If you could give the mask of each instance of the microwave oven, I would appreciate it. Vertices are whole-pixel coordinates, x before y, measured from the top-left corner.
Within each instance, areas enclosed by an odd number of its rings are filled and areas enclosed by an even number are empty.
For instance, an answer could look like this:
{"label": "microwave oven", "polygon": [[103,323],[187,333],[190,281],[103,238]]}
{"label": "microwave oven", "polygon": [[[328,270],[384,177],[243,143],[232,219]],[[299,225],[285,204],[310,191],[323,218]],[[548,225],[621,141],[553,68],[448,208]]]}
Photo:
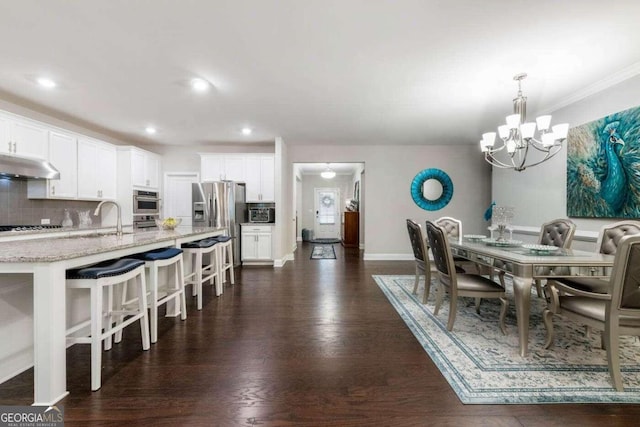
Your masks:
{"label": "microwave oven", "polygon": [[275,208],[249,208],[249,223],[275,223]]}
{"label": "microwave oven", "polygon": [[133,213],[138,215],[143,214],[159,215],[160,211],[160,202],[159,193],[150,191],[135,190],[133,194]]}

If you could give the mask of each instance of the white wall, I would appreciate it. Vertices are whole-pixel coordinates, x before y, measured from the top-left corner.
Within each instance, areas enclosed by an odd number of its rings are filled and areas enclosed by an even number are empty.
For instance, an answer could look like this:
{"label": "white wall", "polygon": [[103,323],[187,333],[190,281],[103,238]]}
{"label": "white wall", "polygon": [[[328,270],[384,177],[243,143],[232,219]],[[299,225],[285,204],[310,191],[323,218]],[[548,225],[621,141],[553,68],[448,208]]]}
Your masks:
{"label": "white wall", "polygon": [[293,224],[293,198],[294,174],[289,154],[290,147],[288,147],[283,139],[278,137],[275,141],[275,181],[276,223],[274,228],[273,243],[273,247],[274,266],[278,267],[283,265],[288,260],[293,260],[293,253],[296,243],[296,241]]}
{"label": "white wall", "polygon": [[[445,215],[460,218],[463,222],[463,232],[476,234],[487,230],[483,214],[490,201],[490,169],[475,146],[406,146],[386,145],[358,146],[296,145],[289,147],[290,162],[335,162],[364,163],[366,182],[361,184],[363,207],[364,234],[366,238],[365,259],[413,259],[411,248],[406,229],[405,218],[412,218],[422,223],[427,219],[435,219]],[[454,183],[454,194],[451,202],[443,210],[432,212],[424,211],[413,202],[410,192],[410,186],[414,176],[422,170],[431,167],[439,168],[448,173]]]}
{"label": "white wall", "polygon": [[[515,224],[525,227],[538,227],[543,223],[551,219],[567,216],[566,203],[566,166],[567,152],[565,147],[558,155],[549,161],[521,172],[495,169],[492,176],[492,195],[497,204],[507,205],[516,207]],[[640,75],[621,83],[562,108],[552,111],[553,117],[552,123],[568,122],[571,128],[632,107],[640,105]],[[609,219],[570,218],[578,225],[572,248],[594,250],[594,236],[602,225],[614,221]]]}

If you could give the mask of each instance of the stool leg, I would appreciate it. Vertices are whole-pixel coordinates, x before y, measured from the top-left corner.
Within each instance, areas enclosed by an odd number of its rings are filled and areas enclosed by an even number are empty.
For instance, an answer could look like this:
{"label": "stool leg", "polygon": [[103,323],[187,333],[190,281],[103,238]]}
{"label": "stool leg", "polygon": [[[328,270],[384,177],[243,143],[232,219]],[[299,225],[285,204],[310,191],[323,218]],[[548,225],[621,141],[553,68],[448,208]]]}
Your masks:
{"label": "stool leg", "polygon": [[202,284],[202,252],[198,251],[195,257],[196,261],[194,268],[196,268],[196,284],[195,284],[197,291],[197,309],[202,311],[202,295],[203,291]]}
{"label": "stool leg", "polygon": [[[120,287],[121,291],[120,305],[119,308],[120,311],[124,310],[124,308],[127,302],[128,286],[128,280],[124,281]],[[115,332],[115,342],[120,343],[122,339],[123,333],[123,328]],[[125,315],[119,315],[116,324],[119,325],[124,322]]]}
{"label": "stool leg", "polygon": [[[192,267],[191,274],[194,278],[197,277],[196,263],[197,255],[198,254],[193,253],[189,256],[191,256],[191,265]],[[197,296],[197,287],[195,283],[196,282],[193,282],[192,289],[192,296]],[[196,279],[191,279],[194,280]]]}
{"label": "stool leg", "polygon": [[158,324],[158,303],[157,305],[158,297],[158,266],[154,263],[150,263],[149,272],[149,276],[147,280],[149,283],[150,295],[151,301],[149,302],[150,312],[150,324],[151,328],[150,337],[152,343],[157,342]]}
{"label": "stool leg", "polygon": [[229,265],[230,277],[230,281],[233,286],[235,283],[234,265],[233,252],[233,247],[231,243],[227,248],[228,254]]}
{"label": "stool leg", "polygon": [[103,294],[103,289],[96,284],[91,287],[91,362],[91,388],[93,392],[101,388],[101,366],[102,344],[102,326]]}
{"label": "stool leg", "polygon": [[[109,286],[107,289],[107,313],[105,317],[106,322],[104,326],[105,328],[105,333],[109,332],[112,329],[114,320],[113,311],[114,311],[113,300],[113,286]],[[109,333],[105,339],[104,350],[107,351],[112,348],[113,334]]]}
{"label": "stool leg", "polygon": [[187,317],[186,302],[185,291],[184,274],[184,270],[183,259],[179,258],[177,263],[175,266],[175,282],[177,287],[181,290],[179,294],[180,305],[181,319],[185,321]]}
{"label": "stool leg", "polygon": [[143,268],[140,275],[136,279],[138,286],[138,304],[139,310],[142,314],[140,322],[143,350],[148,350],[150,346],[149,322],[147,309],[148,310],[146,290],[146,276]]}
{"label": "stool leg", "polygon": [[216,262],[213,266],[213,271],[214,271],[213,275],[211,279],[211,283],[213,284],[215,279],[216,292],[216,296],[220,296],[224,291],[222,277],[222,273],[220,265],[221,255],[221,251],[218,246],[212,254],[212,262]]}

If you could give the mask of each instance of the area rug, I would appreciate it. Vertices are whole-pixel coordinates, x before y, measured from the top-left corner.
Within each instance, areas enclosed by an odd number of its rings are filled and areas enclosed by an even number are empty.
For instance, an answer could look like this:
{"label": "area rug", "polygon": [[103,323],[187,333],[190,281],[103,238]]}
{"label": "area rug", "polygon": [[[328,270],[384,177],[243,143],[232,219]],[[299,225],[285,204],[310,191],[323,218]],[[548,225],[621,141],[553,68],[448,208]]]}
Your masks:
{"label": "area rug", "polygon": [[610,384],[605,350],[600,349],[600,331],[593,331],[588,337],[583,326],[558,317],[554,319],[556,337],[554,346],[547,350],[544,346],[546,333],[541,314],[546,302],[533,294],[532,300],[528,357],[519,356],[514,302],[511,283],[507,283],[507,292],[510,305],[507,316],[507,336],[501,335],[498,325],[500,303],[496,300],[482,299],[480,314],[476,314],[472,299],[460,301],[453,332],[446,331],[449,301],[447,296],[437,317],[433,316],[435,281],[427,305],[420,304],[424,287],[422,282],[417,296],[412,294],[414,276],[378,276],[373,278],[424,349],[440,370],[463,403],[470,404],[601,403],[640,403],[640,342],[634,337],[621,338],[620,352],[624,392],[617,392]]}
{"label": "area rug", "polygon": [[318,239],[314,239],[310,240],[310,243],[329,244],[340,243],[340,239],[334,238],[322,238]]}
{"label": "area rug", "polygon": [[310,259],[336,259],[335,250],[332,245],[317,245],[313,247],[312,253]]}

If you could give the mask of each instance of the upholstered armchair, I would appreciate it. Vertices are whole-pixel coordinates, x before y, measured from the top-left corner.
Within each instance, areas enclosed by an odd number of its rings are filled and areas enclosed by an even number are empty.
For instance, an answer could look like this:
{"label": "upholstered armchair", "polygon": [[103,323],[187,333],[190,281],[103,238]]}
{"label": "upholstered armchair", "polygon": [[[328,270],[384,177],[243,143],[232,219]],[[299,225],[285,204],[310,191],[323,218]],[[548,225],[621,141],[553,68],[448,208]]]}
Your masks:
{"label": "upholstered armchair", "polygon": [[[438,274],[438,289],[434,313],[436,317],[443,303],[444,293],[448,291],[450,298],[450,307],[447,328],[450,332],[453,328],[457,311],[457,303],[458,297],[485,298],[499,298],[502,305],[499,323],[502,333],[506,335],[505,318],[508,304],[504,288],[488,278],[475,274],[459,274],[454,263],[453,257],[445,229],[427,220],[426,227],[428,240]],[[476,304],[476,311],[479,311],[479,304]]]}
{"label": "upholstered armchair", "polygon": [[428,255],[425,237],[424,236],[420,225],[410,219],[406,220],[408,232],[412,247],[416,264],[415,267],[415,279],[413,291],[413,294],[417,294],[420,275],[425,275],[425,287],[422,304],[426,304],[430,290],[431,280],[431,268]]}
{"label": "upholstered armchair", "polygon": [[554,340],[553,315],[558,314],[602,331],[602,345],[606,348],[609,372],[613,386],[619,391],[624,391],[620,369],[619,350],[619,337],[627,335],[640,336],[640,234],[623,236],[618,243],[612,275],[606,293],[588,291],[565,285],[558,281],[548,281],[547,288],[549,299],[549,307],[542,313],[547,332],[546,349],[551,346]]}

